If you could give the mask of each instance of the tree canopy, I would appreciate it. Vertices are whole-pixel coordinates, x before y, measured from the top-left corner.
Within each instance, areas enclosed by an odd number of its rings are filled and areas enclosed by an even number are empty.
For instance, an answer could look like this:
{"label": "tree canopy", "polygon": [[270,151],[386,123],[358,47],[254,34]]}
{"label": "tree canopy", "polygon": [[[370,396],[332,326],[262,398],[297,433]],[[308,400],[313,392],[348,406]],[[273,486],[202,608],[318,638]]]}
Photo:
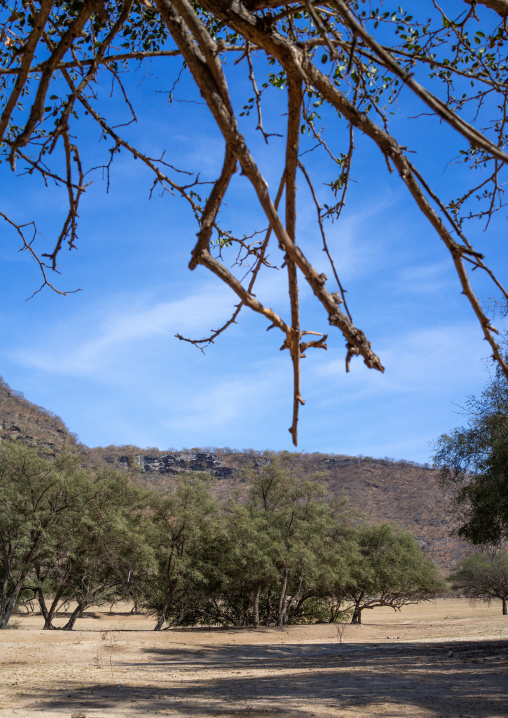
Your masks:
{"label": "tree canopy", "polygon": [[352,513],[340,502],[329,500],[316,477],[303,481],[291,476],[283,462],[275,459],[245,476],[244,494],[219,501],[212,493],[212,478],[202,474],[184,472],[160,485],[142,482],[137,474],[105,464],[84,466],[83,456],[62,455],[51,459],[39,457],[34,449],[19,442],[0,445],[0,629],[6,628],[14,611],[22,605],[33,608],[39,604],[44,629],[55,629],[55,616],[72,601],[73,609],[62,629],[71,631],[87,607],[126,600],[156,616],[155,631],[166,625],[222,625],[253,626],[340,620],[343,615],[380,605],[399,606],[429,598],[442,588],[435,566],[425,558],[413,537],[389,525],[354,527]]}
{"label": "tree canopy", "polygon": [[[0,64],[0,138],[2,158],[14,170],[63,187],[68,203],[60,234],[41,249],[35,217],[0,214],[41,268],[43,284],[60,291],[52,278],[62,249],[77,247],[79,204],[93,176],[85,158],[91,127],[98,127],[104,143],[102,170],[109,184],[111,165],[121,152],[143,163],[154,179],[152,189],[179,196],[187,202],[197,221],[197,237],[189,267],[205,266],[232,289],[239,301],[229,321],[205,339],[186,339],[202,347],[214,341],[246,307],[265,316],[269,327],[279,330],[292,362],[294,379],[293,416],[290,431],[296,446],[299,406],[304,403],[300,389],[300,361],[308,349],[326,348],[327,336],[321,327],[301,327],[299,285],[309,287],[308,295],[322,306],[323,320],[344,335],[346,370],[354,356],[360,356],[368,367],[384,372],[383,365],[363,330],[355,324],[341,278],[340,257],[332,257],[326,231],[327,222],[340,220],[355,173],[354,163],[358,147],[366,142],[385,160],[387,172],[398,175],[420,213],[445,246],[457,274],[461,290],[470,303],[493,354],[507,377],[508,368],[495,337],[496,333],[469,281],[473,270],[483,271],[503,297],[508,295],[468,237],[468,222],[481,220],[487,229],[493,214],[505,207],[507,30],[508,4],[507,0],[451,0],[440,6],[435,0],[397,5],[385,0],[375,5],[367,0],[280,2],[273,0],[135,0],[113,1],[15,0],[0,3],[0,30],[4,48]],[[129,97],[128,73],[147,60],[164,66],[165,81],[159,90],[169,93],[170,104],[182,76],[187,75],[200,93],[223,140],[224,157],[213,178],[205,178],[173,165],[160,137],[153,152],[144,150],[142,126],[137,130],[136,102]],[[438,192],[419,166],[413,116],[425,119],[424,131],[450,145],[449,163],[471,168],[467,185]],[[232,233],[221,220],[221,210],[238,182],[238,168],[264,216],[264,227],[244,227],[244,234]],[[271,192],[256,156],[254,129],[267,144],[282,136],[286,142],[278,188]],[[276,266],[287,274],[288,304],[284,317],[265,302],[258,276]],[[314,205],[317,231],[309,244],[297,234],[296,218],[303,190]],[[274,87],[286,94],[286,112],[272,132],[262,117]],[[120,95],[126,111],[104,101],[106,85]],[[316,266],[314,249],[322,249],[329,262],[328,276]],[[320,157],[318,174],[307,159],[311,151]],[[232,92],[239,72],[243,83],[239,98]]]}
{"label": "tree canopy", "polygon": [[445,591],[445,585],[440,577],[437,567],[423,555],[420,547],[412,534],[401,530],[395,525],[386,523],[378,525],[358,527],[355,538],[360,553],[353,563],[349,577],[338,589],[343,600],[351,602],[353,608],[352,623],[360,624],[362,611],[380,606],[387,606],[399,611],[404,606],[433,598],[437,593]]}
{"label": "tree canopy", "polygon": [[475,544],[496,544],[508,538],[508,381],[498,372],[490,381],[479,398],[469,397],[465,409],[468,416],[467,426],[459,427],[449,434],[442,435],[436,443],[434,462],[441,470],[441,478],[446,489],[450,491],[454,499],[461,523],[457,534]]}
{"label": "tree canopy", "polygon": [[450,576],[453,588],[459,590],[467,597],[489,602],[493,599],[500,599],[502,603],[502,615],[508,615],[507,603],[508,599],[508,554],[498,551],[481,551],[476,552],[459,563]]}

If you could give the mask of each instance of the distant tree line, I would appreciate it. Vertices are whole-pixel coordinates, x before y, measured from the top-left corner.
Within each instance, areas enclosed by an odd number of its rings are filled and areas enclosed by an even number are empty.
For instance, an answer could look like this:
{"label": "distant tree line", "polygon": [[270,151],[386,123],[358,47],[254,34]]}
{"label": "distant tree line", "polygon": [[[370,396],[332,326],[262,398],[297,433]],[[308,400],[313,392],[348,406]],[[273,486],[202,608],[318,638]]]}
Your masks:
{"label": "distant tree line", "polygon": [[154,614],[156,631],[166,626],[223,625],[252,626],[349,620],[360,624],[363,610],[386,605],[395,608],[428,599],[445,589],[436,566],[425,557],[413,536],[391,524],[367,525],[351,514],[343,501],[329,500],[318,478],[296,479],[290,475],[284,455],[255,470],[245,472],[245,492],[220,502],[212,492],[213,479],[203,474],[184,473],[158,485],[146,483],[138,474],[106,465],[85,466],[80,455],[63,453],[49,460],[18,441],[0,446],[0,628],[6,628],[14,611],[23,605],[39,606],[46,630],[54,628],[55,615],[65,606],[73,605],[63,628],[70,631],[87,607],[127,600],[137,609]]}

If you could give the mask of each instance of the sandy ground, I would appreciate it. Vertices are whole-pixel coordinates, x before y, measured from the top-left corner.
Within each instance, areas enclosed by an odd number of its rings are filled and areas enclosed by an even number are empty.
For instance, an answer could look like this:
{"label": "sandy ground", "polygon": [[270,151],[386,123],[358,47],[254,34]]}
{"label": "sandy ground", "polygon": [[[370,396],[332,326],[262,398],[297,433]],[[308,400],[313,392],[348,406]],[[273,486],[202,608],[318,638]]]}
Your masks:
{"label": "sandy ground", "polygon": [[341,638],[334,626],[324,625],[255,630],[223,629],[168,630],[158,633],[151,631],[153,620],[124,612],[109,614],[97,609],[78,621],[74,633],[41,631],[41,616],[16,616],[19,629],[0,631],[0,718],[44,715],[48,718],[139,718],[143,716],[247,718],[269,717],[306,718],[310,716],[408,718],[506,718],[508,714],[508,617],[501,616],[500,605],[471,604],[451,598],[404,609],[399,614],[384,608],[364,613],[363,626],[346,626]]}

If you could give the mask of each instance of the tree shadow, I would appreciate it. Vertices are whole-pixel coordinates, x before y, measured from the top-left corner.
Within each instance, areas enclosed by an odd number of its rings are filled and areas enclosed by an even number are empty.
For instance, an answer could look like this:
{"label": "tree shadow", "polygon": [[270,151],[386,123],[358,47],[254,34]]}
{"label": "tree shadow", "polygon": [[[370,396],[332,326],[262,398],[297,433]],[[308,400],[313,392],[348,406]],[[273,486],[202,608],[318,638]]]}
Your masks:
{"label": "tree shadow", "polygon": [[213,647],[174,647],[145,649],[143,661],[120,660],[114,664],[122,669],[135,668],[146,673],[146,683],[139,685],[105,684],[76,689],[69,681],[62,688],[45,690],[32,705],[33,709],[59,711],[72,709],[73,714],[98,716],[123,710],[136,715],[151,715],[157,712],[193,716],[242,716],[283,715],[289,718],[308,718],[312,716],[377,716],[381,714],[393,718],[405,718],[410,710],[419,711],[428,718],[442,718],[449,715],[457,718],[497,718],[508,714],[508,646],[506,640],[444,643],[354,644],[233,645]]}

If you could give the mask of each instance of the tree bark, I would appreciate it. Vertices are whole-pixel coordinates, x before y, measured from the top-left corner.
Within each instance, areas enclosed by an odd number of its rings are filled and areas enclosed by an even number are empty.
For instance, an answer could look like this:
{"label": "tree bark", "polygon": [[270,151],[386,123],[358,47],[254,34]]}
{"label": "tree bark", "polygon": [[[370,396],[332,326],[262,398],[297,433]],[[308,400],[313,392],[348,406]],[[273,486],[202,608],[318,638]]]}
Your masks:
{"label": "tree bark", "polygon": [[495,11],[502,17],[508,16],[508,0],[465,0],[469,5],[476,4],[483,5]]}
{"label": "tree bark", "polygon": [[277,621],[277,626],[282,626],[284,622],[285,607],[286,601],[286,596],[288,576],[288,571],[287,567],[284,569],[283,582],[280,595],[279,602]]}
{"label": "tree bark", "polygon": [[175,590],[176,583],[174,587],[173,585],[165,595],[164,603],[153,631],[160,631],[166,620],[166,616]]}
{"label": "tree bark", "polygon": [[48,614],[48,610],[46,604],[44,596],[44,594],[40,585],[37,589],[37,598],[40,608],[42,614],[45,620],[46,622],[47,620]]}
{"label": "tree bark", "polygon": [[63,626],[62,630],[72,631],[75,623],[77,619],[81,617],[87,605],[86,601],[78,604],[76,608],[71,615],[67,623]]}
{"label": "tree bark", "polygon": [[55,627],[52,625],[52,621],[61,597],[62,596],[68,582],[64,582],[59,588],[51,604],[49,611],[46,611],[45,622],[43,630],[51,630]]}
{"label": "tree bark", "polygon": [[14,588],[11,594],[10,598],[6,604],[3,614],[0,618],[0,630],[6,628],[16,604],[19,594],[23,586],[26,576],[27,575],[23,575]]}
{"label": "tree bark", "polygon": [[258,584],[255,589],[253,601],[253,624],[255,628],[259,628],[260,623],[259,614],[259,603],[261,588],[261,584]]}
{"label": "tree bark", "polygon": [[361,607],[361,602],[363,598],[364,594],[363,591],[355,602],[355,605],[352,619],[350,624],[361,625],[361,614],[363,609]]}

